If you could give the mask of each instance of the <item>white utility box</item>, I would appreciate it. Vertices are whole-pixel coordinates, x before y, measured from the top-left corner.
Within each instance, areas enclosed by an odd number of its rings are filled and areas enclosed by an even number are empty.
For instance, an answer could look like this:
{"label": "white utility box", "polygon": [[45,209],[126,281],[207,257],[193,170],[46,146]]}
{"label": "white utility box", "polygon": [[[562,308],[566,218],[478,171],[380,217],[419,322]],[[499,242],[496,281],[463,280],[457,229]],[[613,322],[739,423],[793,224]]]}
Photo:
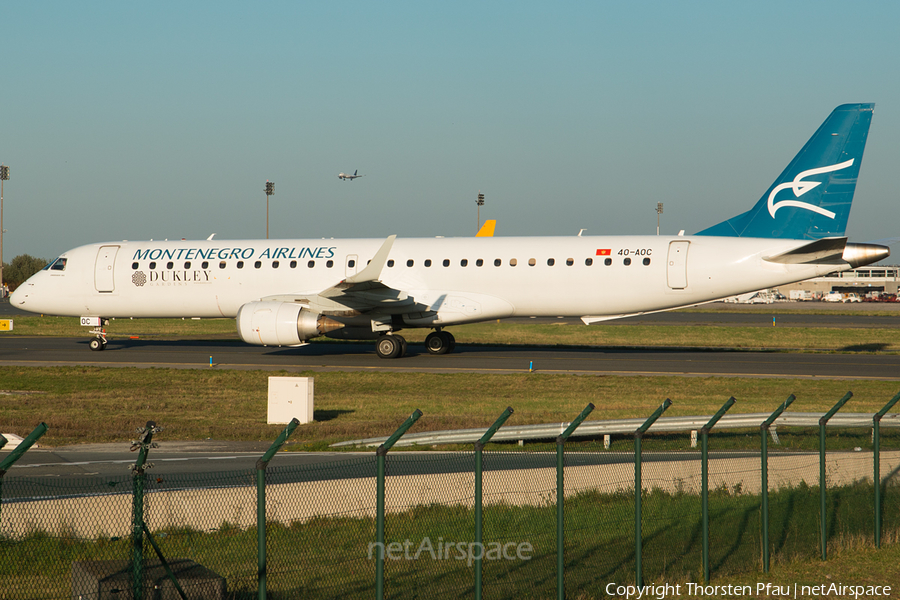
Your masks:
{"label": "white utility box", "polygon": [[268,377],[268,424],[287,424],[295,417],[301,424],[314,422],[314,377]]}

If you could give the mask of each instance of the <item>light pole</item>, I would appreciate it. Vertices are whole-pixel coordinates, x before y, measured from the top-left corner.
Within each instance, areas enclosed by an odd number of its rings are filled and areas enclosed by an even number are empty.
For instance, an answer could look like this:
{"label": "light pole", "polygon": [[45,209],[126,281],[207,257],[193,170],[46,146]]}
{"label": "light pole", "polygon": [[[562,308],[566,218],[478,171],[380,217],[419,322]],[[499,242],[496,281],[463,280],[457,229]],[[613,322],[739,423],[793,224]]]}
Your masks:
{"label": "light pole", "polygon": [[274,182],[267,181],[265,191],[267,198],[266,221],[266,239],[269,239],[269,197],[274,194]]}
{"label": "light pole", "polygon": [[[3,258],[2,254],[3,240],[3,182],[9,179],[9,167],[5,165],[0,165],[0,290],[3,290]],[[1,291],[0,295],[4,295]]]}
{"label": "light pole", "polygon": [[480,207],[484,205],[484,194],[479,192],[476,202],[478,208],[477,211],[477,225],[476,232],[480,230]]}
{"label": "light pole", "polygon": [[663,212],[663,204],[662,202],[658,202],[656,209],[658,219],[657,226],[657,235],[659,235],[660,229],[660,216]]}

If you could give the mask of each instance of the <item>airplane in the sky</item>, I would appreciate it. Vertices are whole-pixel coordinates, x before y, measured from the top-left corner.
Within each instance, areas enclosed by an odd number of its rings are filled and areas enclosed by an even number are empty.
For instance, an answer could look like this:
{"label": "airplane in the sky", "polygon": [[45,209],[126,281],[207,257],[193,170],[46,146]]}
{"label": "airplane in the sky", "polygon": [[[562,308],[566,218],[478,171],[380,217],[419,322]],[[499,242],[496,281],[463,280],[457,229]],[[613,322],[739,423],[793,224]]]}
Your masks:
{"label": "airplane in the sky", "polygon": [[338,177],[342,180],[352,180],[359,177],[361,177],[364,175],[358,175],[358,170],[356,170],[352,175],[343,173],[343,172],[339,173]]}
{"label": "airplane in the sky", "polygon": [[375,339],[377,356],[394,359],[407,351],[402,329],[432,328],[424,343],[430,354],[443,354],[455,348],[454,336],[445,328],[458,324],[522,316],[578,316],[585,324],[695,305],[874,263],[890,255],[889,247],[872,243],[849,243],[845,233],[874,104],[850,104],[837,107],[751,209],[693,235],[431,238],[239,240],[109,242],[82,246],[66,252],[20,286],[10,297],[13,306],[33,312],[80,317],[83,325],[93,327],[90,348],[101,351],[107,344],[105,328],[111,318],[178,317],[235,318],[240,337],[249,344],[298,347],[319,336],[342,339]]}

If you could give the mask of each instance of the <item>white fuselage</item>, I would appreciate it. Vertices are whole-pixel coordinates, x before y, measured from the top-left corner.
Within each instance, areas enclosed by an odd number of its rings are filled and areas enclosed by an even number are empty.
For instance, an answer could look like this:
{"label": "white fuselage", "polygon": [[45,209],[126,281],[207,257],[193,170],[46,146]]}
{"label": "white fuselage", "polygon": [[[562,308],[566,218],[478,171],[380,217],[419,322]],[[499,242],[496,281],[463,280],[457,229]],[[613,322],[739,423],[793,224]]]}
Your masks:
{"label": "white fuselage", "polygon": [[[763,260],[808,243],[803,240],[694,236],[625,236],[573,237],[443,238],[396,239],[379,281],[413,299],[418,307],[437,314],[417,322],[415,314],[405,314],[405,327],[431,327],[517,316],[573,316],[585,318],[585,322],[688,306],[851,268],[847,265],[783,264]],[[271,296],[316,295],[362,270],[385,241],[381,239],[314,239],[306,240],[245,240],[114,242],[82,246],[65,253],[65,270],[41,270],[13,294],[12,305],[37,313],[74,316],[127,317],[234,317],[243,304]]]}

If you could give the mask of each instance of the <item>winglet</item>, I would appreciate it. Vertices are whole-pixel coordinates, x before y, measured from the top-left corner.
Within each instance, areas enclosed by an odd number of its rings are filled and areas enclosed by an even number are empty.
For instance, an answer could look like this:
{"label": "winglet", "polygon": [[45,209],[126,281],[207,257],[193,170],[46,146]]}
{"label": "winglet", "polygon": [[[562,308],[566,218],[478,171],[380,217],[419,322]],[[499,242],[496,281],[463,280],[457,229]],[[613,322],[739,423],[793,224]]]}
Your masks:
{"label": "winglet", "polygon": [[481,229],[477,232],[476,237],[493,237],[496,224],[496,220],[486,220]]}
{"label": "winglet", "polygon": [[355,275],[345,278],[344,283],[354,284],[372,281],[378,281],[394,242],[397,236],[392,234],[386,240],[366,267],[361,271]]}

